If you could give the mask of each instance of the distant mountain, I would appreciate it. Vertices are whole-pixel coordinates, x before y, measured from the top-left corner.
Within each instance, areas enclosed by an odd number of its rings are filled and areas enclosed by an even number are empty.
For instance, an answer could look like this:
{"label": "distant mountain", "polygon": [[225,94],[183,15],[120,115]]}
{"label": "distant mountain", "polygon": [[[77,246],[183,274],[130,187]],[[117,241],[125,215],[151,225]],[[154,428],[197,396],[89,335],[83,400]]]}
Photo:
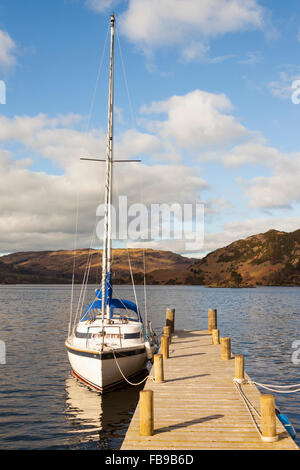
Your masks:
{"label": "distant mountain", "polygon": [[[279,286],[277,285],[293,286],[300,285],[300,230],[290,233],[273,230],[253,236],[232,243],[226,247],[215,250],[202,259],[187,258],[169,251],[133,249],[113,249],[113,282],[117,284],[131,284],[128,253],[134,278],[135,284],[142,284],[144,280],[144,258],[145,256],[146,284],[168,284],[205,285],[209,287],[239,287],[263,285]],[[72,278],[74,259],[74,250],[60,250],[58,251],[37,251],[13,253],[0,258],[0,283],[70,283]],[[75,252],[75,283],[81,283],[87,266],[90,252],[90,263],[89,282],[94,283],[99,283],[101,279],[101,270],[102,252],[98,250],[80,249]]]}
{"label": "distant mountain", "polygon": [[192,276],[198,278],[198,283],[202,283],[208,286],[221,287],[237,287],[263,285],[279,286],[277,285],[293,286],[300,285],[300,230],[289,233],[273,230],[269,230],[268,232],[256,235],[234,242],[227,246],[216,250],[210,253],[204,258],[195,262],[192,266],[188,268]]}
{"label": "distant mountain", "polygon": [[[131,283],[129,261],[134,277],[135,284],[140,284],[144,282],[144,261],[145,259],[146,282],[150,284],[181,284],[185,282],[185,278],[191,274],[187,270],[196,259],[187,258],[169,251],[133,249],[114,249],[112,263],[113,281],[118,284]],[[42,251],[20,252],[2,256],[0,260],[0,282],[5,283],[68,283],[72,281],[74,258],[74,250],[60,250],[58,251]],[[89,279],[90,283],[99,283],[101,279],[102,251],[85,249],[75,251],[75,265],[74,278],[76,283],[81,283],[90,258]]]}

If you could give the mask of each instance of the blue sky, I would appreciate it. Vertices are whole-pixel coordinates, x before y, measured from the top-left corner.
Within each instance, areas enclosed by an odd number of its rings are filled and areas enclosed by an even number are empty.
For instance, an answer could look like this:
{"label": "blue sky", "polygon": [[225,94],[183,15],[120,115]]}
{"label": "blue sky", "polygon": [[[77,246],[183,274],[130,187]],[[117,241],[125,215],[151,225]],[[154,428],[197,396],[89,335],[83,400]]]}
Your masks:
{"label": "blue sky", "polygon": [[[116,51],[115,122],[116,153],[121,159],[142,157],[143,163],[115,170],[117,193],[128,195],[131,202],[157,203],[194,203],[201,200],[205,205],[205,245],[192,255],[198,256],[238,239],[273,228],[288,231],[300,229],[299,190],[300,159],[299,136],[300,106],[292,102],[292,83],[300,77],[300,5],[298,1],[224,0],[65,0],[37,1],[2,0],[0,7],[0,79],[6,82],[6,103],[0,106],[0,252],[46,249],[73,248],[75,201],[80,200],[80,223],[79,246],[88,246],[95,218],[95,209],[103,194],[103,167],[78,161],[82,154],[105,155],[106,140],[108,43],[104,56],[92,113],[89,119],[94,89],[108,31],[110,13],[115,11],[117,23]],[[180,240],[148,242],[148,246],[186,253]],[[124,63],[129,96],[123,75],[122,58]]]}

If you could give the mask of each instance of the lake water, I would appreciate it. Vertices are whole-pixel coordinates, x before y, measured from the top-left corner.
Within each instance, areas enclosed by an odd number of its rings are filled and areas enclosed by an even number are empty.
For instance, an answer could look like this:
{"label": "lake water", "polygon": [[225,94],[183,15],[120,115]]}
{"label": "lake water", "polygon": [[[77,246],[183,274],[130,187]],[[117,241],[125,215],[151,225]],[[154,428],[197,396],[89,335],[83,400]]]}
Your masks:
{"label": "lake water", "polygon": [[[6,344],[6,364],[0,364],[0,449],[116,449],[120,447],[136,405],[141,387],[125,387],[102,396],[82,385],[72,376],[64,345],[67,332],[70,312],[70,285],[0,286],[0,320],[1,328],[0,339]],[[218,327],[222,336],[230,336],[233,354],[243,354],[245,358],[245,369],[252,379],[266,383],[287,385],[300,382],[300,365],[292,363],[293,342],[300,339],[300,287],[260,287],[253,289],[216,289],[199,286],[148,286],[147,291],[147,305],[148,317],[159,334],[165,322],[165,309],[173,306],[176,310],[176,329],[207,329],[207,308],[218,308]],[[292,422],[298,434],[296,442],[300,445],[300,392],[293,394],[282,395],[275,394],[276,402]],[[116,286],[116,296],[134,300],[132,288],[125,286]],[[137,290],[140,309],[144,307],[143,286],[138,286]],[[87,300],[93,298],[94,286],[89,286]],[[76,286],[75,298],[81,289]]]}

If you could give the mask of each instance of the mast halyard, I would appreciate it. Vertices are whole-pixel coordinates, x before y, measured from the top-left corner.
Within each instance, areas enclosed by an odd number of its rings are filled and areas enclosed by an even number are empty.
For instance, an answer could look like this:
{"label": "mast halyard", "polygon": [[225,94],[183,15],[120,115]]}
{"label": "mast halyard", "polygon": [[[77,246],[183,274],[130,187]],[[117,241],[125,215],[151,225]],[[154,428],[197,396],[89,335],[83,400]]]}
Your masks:
{"label": "mast halyard", "polygon": [[114,32],[115,18],[113,13],[111,16],[111,37],[110,60],[109,88],[108,105],[108,129],[107,146],[106,169],[105,196],[104,223],[103,253],[102,256],[102,289],[102,321],[106,313],[108,320],[110,317],[110,307],[108,290],[111,289],[110,281],[111,259],[111,216],[112,194],[112,186],[113,136],[113,113],[114,91]]}

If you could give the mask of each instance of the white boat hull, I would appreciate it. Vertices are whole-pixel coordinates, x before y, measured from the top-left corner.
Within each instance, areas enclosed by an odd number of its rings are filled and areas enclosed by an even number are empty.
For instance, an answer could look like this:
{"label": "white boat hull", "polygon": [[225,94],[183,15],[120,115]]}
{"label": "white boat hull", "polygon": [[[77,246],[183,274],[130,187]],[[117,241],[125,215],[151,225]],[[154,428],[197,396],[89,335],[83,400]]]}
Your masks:
{"label": "white boat hull", "polygon": [[66,343],[68,355],[73,374],[78,378],[96,390],[102,392],[112,388],[140,373],[145,369],[147,361],[147,355],[144,345],[138,348],[132,348],[120,349],[113,354],[111,351],[104,352],[81,350],[76,349]]}

